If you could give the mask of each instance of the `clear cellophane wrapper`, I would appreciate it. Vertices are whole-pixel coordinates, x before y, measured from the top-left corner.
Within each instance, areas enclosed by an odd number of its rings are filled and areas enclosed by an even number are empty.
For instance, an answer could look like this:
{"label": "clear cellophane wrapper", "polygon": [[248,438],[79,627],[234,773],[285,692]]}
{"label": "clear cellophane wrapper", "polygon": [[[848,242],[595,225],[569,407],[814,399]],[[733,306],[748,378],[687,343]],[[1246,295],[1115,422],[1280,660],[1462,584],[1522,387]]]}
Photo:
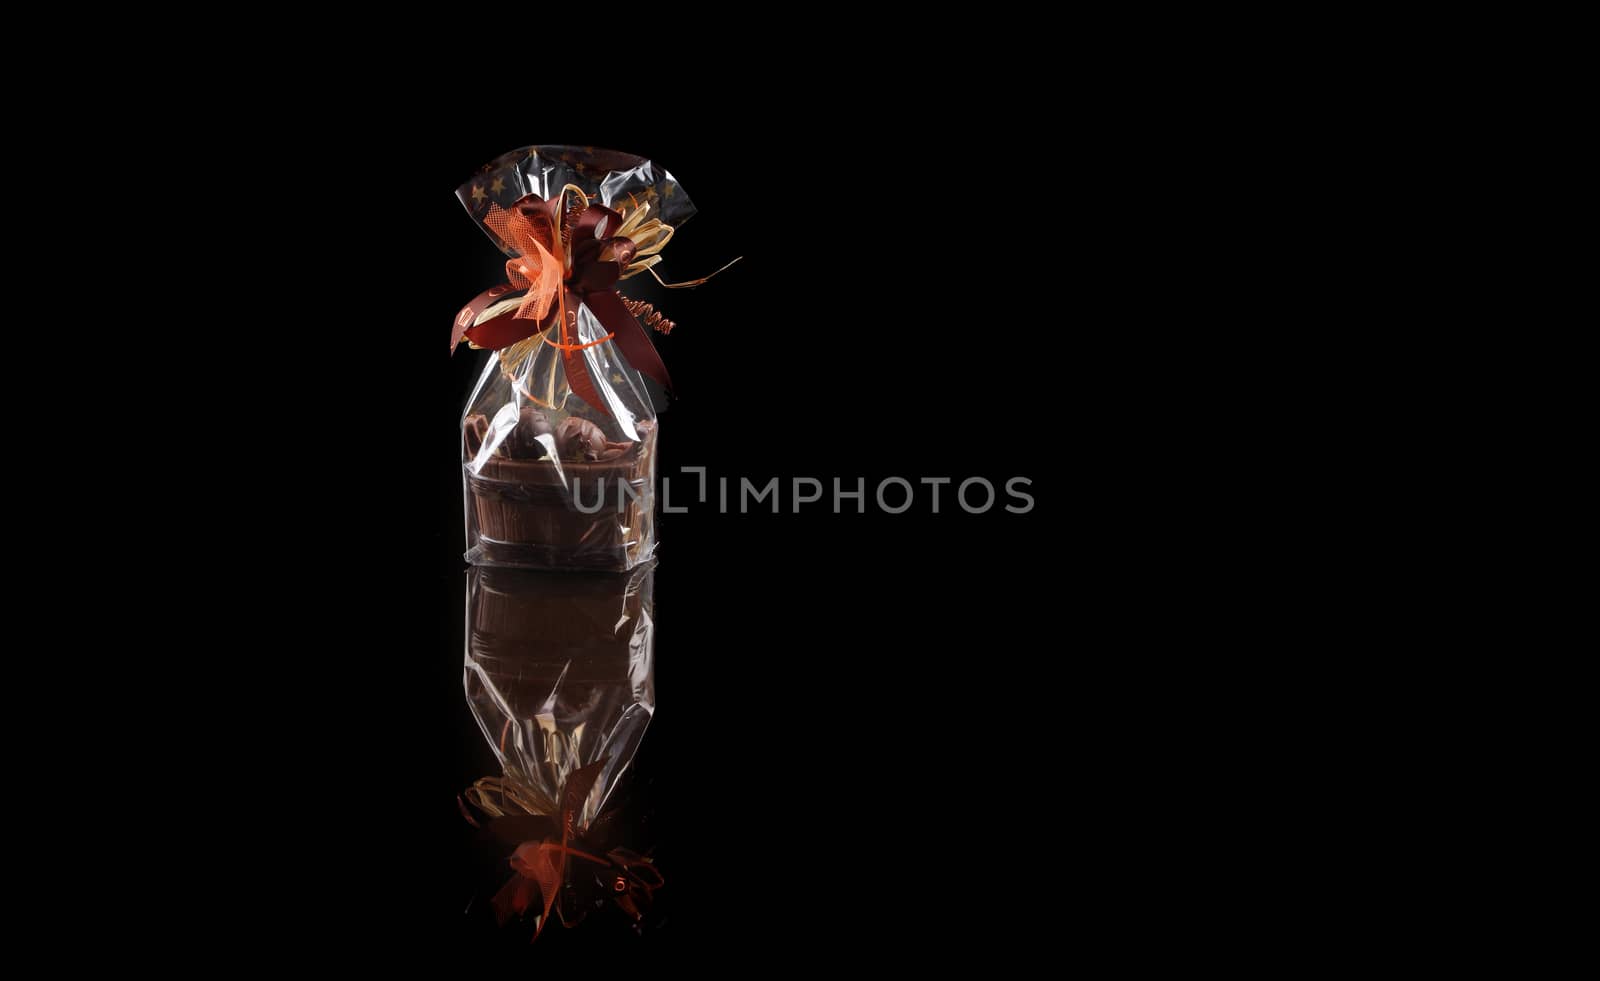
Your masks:
{"label": "clear cellophane wrapper", "polygon": [[[637,311],[643,320],[651,306],[620,298],[629,312],[620,312],[614,294],[560,291],[548,317],[557,325],[490,353],[461,419],[467,560],[477,565],[626,571],[650,559],[655,547],[656,400],[662,395],[622,353],[606,326]],[[514,283],[520,251],[504,220],[518,201],[539,200],[593,203],[636,237],[640,256],[621,278],[649,270],[673,228],[694,213],[691,201],[667,172],[640,157],[586,148],[534,147],[503,155],[457,191],[459,199],[506,255]],[[562,227],[556,232],[580,256],[573,229]],[[594,236],[613,233],[601,224]],[[575,232],[587,240],[590,228]]]}
{"label": "clear cellophane wrapper", "polygon": [[576,816],[580,829],[594,820],[632,759],[655,710],[654,673],[653,562],[626,573],[571,574],[507,568],[470,569],[464,681],[468,704],[503,771],[498,781],[479,782],[476,800],[499,814],[557,815],[561,792],[575,772],[598,764],[599,771]]}

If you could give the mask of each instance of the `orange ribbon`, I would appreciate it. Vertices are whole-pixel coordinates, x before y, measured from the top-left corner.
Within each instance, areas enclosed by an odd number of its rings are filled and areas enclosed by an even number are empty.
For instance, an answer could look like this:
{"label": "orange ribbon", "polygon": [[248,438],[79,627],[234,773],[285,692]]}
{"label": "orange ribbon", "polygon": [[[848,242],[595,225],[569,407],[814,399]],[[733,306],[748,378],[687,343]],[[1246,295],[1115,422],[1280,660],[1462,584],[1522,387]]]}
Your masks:
{"label": "orange ribbon", "polygon": [[[563,784],[554,821],[560,833],[554,835],[550,817],[534,815],[544,837],[521,842],[513,851],[508,862],[514,874],[493,897],[492,905],[501,924],[541,905],[542,912],[533,937],[535,941],[548,923],[566,884],[568,858],[585,861],[611,871],[605,886],[613,901],[636,922],[642,918],[654,891],[665,883],[650,859],[621,847],[606,847],[606,832],[598,830],[610,813],[588,828],[578,828],[578,818],[609,757],[605,757],[571,772]],[[489,831],[494,831],[497,821],[512,822],[523,820],[514,814],[538,806],[507,790],[502,781],[486,778],[467,791],[481,813],[498,816],[489,821]],[[464,816],[473,826],[483,828],[463,799],[458,798]],[[563,922],[571,927],[567,904],[559,908]],[[498,806],[484,797],[499,794]],[[509,806],[513,814],[504,814],[501,808]],[[521,836],[533,828],[518,828]]]}
{"label": "orange ribbon", "polygon": [[[650,206],[636,202],[626,215],[592,202],[578,187],[570,185],[549,201],[529,193],[507,209],[491,202],[481,220],[484,227],[513,256],[505,265],[508,282],[482,293],[459,311],[452,334],[452,352],[463,338],[477,347],[501,351],[560,324],[560,332],[544,341],[561,352],[567,380],[573,394],[601,411],[608,409],[580,351],[613,339],[627,364],[671,390],[671,379],[634,311],[654,308],[625,299],[613,288],[619,280],[646,271],[661,281],[652,268],[660,259],[660,250],[672,236],[672,228],[655,219],[644,220]],[[596,340],[576,343],[576,308],[582,303],[606,334]],[[517,289],[526,292],[513,310],[483,320],[483,315]],[[650,325],[664,332],[673,325],[664,316],[647,314]],[[699,285],[710,276],[684,283],[662,283],[671,288]]]}
{"label": "orange ribbon", "polygon": [[514,288],[528,290],[514,316],[521,320],[530,320],[536,325],[546,320],[552,306],[560,301],[565,275],[564,262],[553,253],[556,246],[554,234],[548,222],[536,223],[534,214],[521,210],[509,211],[492,204],[483,221],[520,254],[508,260],[505,266],[507,279]]}

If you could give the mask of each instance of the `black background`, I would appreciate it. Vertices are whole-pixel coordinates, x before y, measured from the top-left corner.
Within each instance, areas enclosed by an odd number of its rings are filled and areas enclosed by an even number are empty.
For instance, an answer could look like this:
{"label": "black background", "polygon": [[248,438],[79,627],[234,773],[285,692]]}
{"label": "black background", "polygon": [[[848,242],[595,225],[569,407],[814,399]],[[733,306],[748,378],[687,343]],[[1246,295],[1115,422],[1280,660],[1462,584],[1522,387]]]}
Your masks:
{"label": "black background", "polygon": [[[920,125],[862,106],[833,135],[813,105],[646,122],[574,116],[472,123],[450,109],[365,112],[335,136],[276,146],[270,164],[293,176],[279,187],[268,311],[280,355],[252,366],[251,381],[274,394],[220,427],[260,426],[274,462],[252,474],[251,536],[274,554],[229,584],[249,619],[218,626],[253,654],[226,673],[242,718],[206,718],[192,759],[203,773],[248,766],[249,778],[216,790],[252,828],[250,874],[274,884],[226,906],[244,932],[264,923],[364,959],[503,951],[517,957],[632,948],[695,958],[727,956],[729,940],[791,963],[828,963],[846,949],[890,953],[905,944],[988,952],[997,942],[1050,944],[1062,929],[1104,933],[1137,883],[1147,847],[1128,844],[1153,816],[1128,798],[1152,773],[1121,764],[1152,739],[1142,718],[1158,678],[1139,637],[1153,618],[1126,600],[1125,581],[1144,573],[1152,515],[1133,516],[1151,490],[1125,474],[1147,445],[1124,445],[1117,436],[1143,413],[1139,332],[1124,329],[1140,281],[1130,251],[1145,233],[1118,153],[1049,153],[951,116]],[[452,196],[455,187],[496,154],[535,142],[608,146],[644,155],[673,171],[699,208],[666,253],[667,279],[697,277],[742,254],[743,262],[697,290],[646,290],[680,326],[658,344],[680,395],[664,413],[660,472],[705,465],[713,476],[865,478],[869,492],[883,476],[1030,477],[1033,512],[964,514],[948,485],[935,515],[923,487],[911,512],[733,514],[705,507],[660,517],[656,590],[658,709],[635,766],[635,797],[650,814],[666,886],[660,924],[641,940],[599,925],[547,932],[531,954],[471,916],[504,874],[458,815],[455,795],[494,762],[462,699],[461,670],[465,590],[458,449],[460,411],[482,361],[475,351],[446,356],[446,333],[459,305],[501,278],[502,258]],[[238,845],[230,823],[207,821],[203,848],[230,855]]]}
{"label": "black background", "polygon": [[[1327,71],[1307,97],[1289,69],[1233,55],[1187,29],[1047,32],[1014,17],[964,18],[930,41],[807,14],[772,37],[727,21],[690,42],[619,26],[595,46],[528,26],[541,12],[464,8],[412,42],[390,21],[363,20],[357,32],[264,19],[173,53],[118,30],[121,65],[76,48],[17,102],[17,202],[43,212],[37,239],[14,233],[16,248],[67,281],[23,293],[52,309],[21,324],[13,379],[44,390],[14,417],[34,434],[16,482],[44,499],[13,511],[13,528],[44,540],[16,554],[37,594],[17,603],[8,694],[19,722],[12,813],[58,840],[14,839],[17,862],[48,865],[48,883],[16,891],[70,924],[60,957],[199,959],[207,965],[486,970],[483,960],[645,955],[696,967],[877,965],[976,954],[988,963],[1248,951],[1314,923],[1360,933],[1373,881],[1397,904],[1421,895],[1357,873],[1360,901],[1322,919],[1299,899],[1369,863],[1341,860],[1392,822],[1344,745],[1376,716],[1345,690],[1416,693],[1349,659],[1365,598],[1421,562],[1373,563],[1392,543],[1367,546],[1393,480],[1356,447],[1368,434],[1335,418],[1389,408],[1355,360],[1387,357],[1351,326],[1374,243],[1408,205],[1368,191],[1394,153],[1329,92],[1348,80]],[[658,344],[681,395],[663,418],[662,471],[702,464],[729,476],[1031,476],[1034,513],[663,515],[657,588],[659,710],[636,761],[667,881],[660,927],[640,942],[592,924],[526,944],[463,915],[501,876],[456,812],[456,793],[491,764],[460,687],[464,593],[457,427],[476,361],[445,355],[448,324],[463,302],[500,278],[500,257],[451,194],[484,161],[527,143],[596,144],[647,155],[674,172],[700,207],[669,248],[664,273],[686,278],[746,257],[707,287],[660,296],[679,329]],[[1401,196],[1429,182],[1403,170]]]}

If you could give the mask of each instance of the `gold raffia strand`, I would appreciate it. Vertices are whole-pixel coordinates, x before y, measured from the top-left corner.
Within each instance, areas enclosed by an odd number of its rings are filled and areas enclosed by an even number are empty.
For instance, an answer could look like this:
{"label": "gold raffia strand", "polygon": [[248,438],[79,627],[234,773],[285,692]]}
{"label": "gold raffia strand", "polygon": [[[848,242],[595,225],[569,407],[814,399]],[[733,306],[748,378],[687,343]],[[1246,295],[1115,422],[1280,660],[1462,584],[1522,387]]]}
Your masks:
{"label": "gold raffia strand", "polygon": [[536,396],[516,375],[520,366],[527,364],[546,340],[546,336],[542,331],[496,352],[501,364],[502,373],[524,398],[541,408],[558,409],[565,405],[554,405],[553,377],[551,378],[552,390],[549,394],[552,401],[547,401]]}
{"label": "gold raffia strand", "polygon": [[[566,271],[571,272],[571,233],[573,220],[589,207],[590,201],[588,196],[578,185],[568,184],[562,188],[559,197],[558,215],[560,224],[559,233],[561,247],[564,253],[563,264]],[[575,207],[568,198],[569,193],[582,200],[581,206]]]}
{"label": "gold raffia strand", "polygon": [[714,272],[705,276],[692,280],[676,283],[667,283],[652,269],[648,270],[660,285],[668,289],[693,287],[703,284],[741,260],[743,256],[737,257]]}
{"label": "gold raffia strand", "polygon": [[675,326],[675,322],[664,317],[651,303],[622,296],[622,303],[645,327],[654,329],[664,334],[669,334]]}
{"label": "gold raffia strand", "polygon": [[555,801],[535,790],[506,777],[485,777],[476,781],[465,793],[473,804],[492,817],[501,817],[509,815],[554,815],[557,810]]}

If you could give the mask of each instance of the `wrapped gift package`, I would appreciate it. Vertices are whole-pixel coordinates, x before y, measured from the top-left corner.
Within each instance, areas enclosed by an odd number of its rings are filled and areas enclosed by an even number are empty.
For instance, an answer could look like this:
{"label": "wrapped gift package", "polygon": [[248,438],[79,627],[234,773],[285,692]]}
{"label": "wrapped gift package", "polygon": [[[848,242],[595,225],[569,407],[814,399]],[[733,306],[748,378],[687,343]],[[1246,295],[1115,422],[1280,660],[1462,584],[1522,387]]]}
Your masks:
{"label": "wrapped gift package", "polygon": [[671,174],[642,157],[590,148],[538,146],[511,152],[487,165],[456,192],[474,220],[506,255],[505,282],[484,291],[459,311],[452,334],[452,352],[460,344],[493,351],[463,413],[461,429],[468,561],[479,565],[559,569],[627,571],[650,559],[655,547],[655,448],[658,430],[656,403],[670,388],[670,379],[649,335],[668,332],[674,325],[649,303],[619,293],[618,285],[644,275],[669,288],[697,285],[710,277],[682,283],[663,282],[656,270],[663,249],[695,208]]}

